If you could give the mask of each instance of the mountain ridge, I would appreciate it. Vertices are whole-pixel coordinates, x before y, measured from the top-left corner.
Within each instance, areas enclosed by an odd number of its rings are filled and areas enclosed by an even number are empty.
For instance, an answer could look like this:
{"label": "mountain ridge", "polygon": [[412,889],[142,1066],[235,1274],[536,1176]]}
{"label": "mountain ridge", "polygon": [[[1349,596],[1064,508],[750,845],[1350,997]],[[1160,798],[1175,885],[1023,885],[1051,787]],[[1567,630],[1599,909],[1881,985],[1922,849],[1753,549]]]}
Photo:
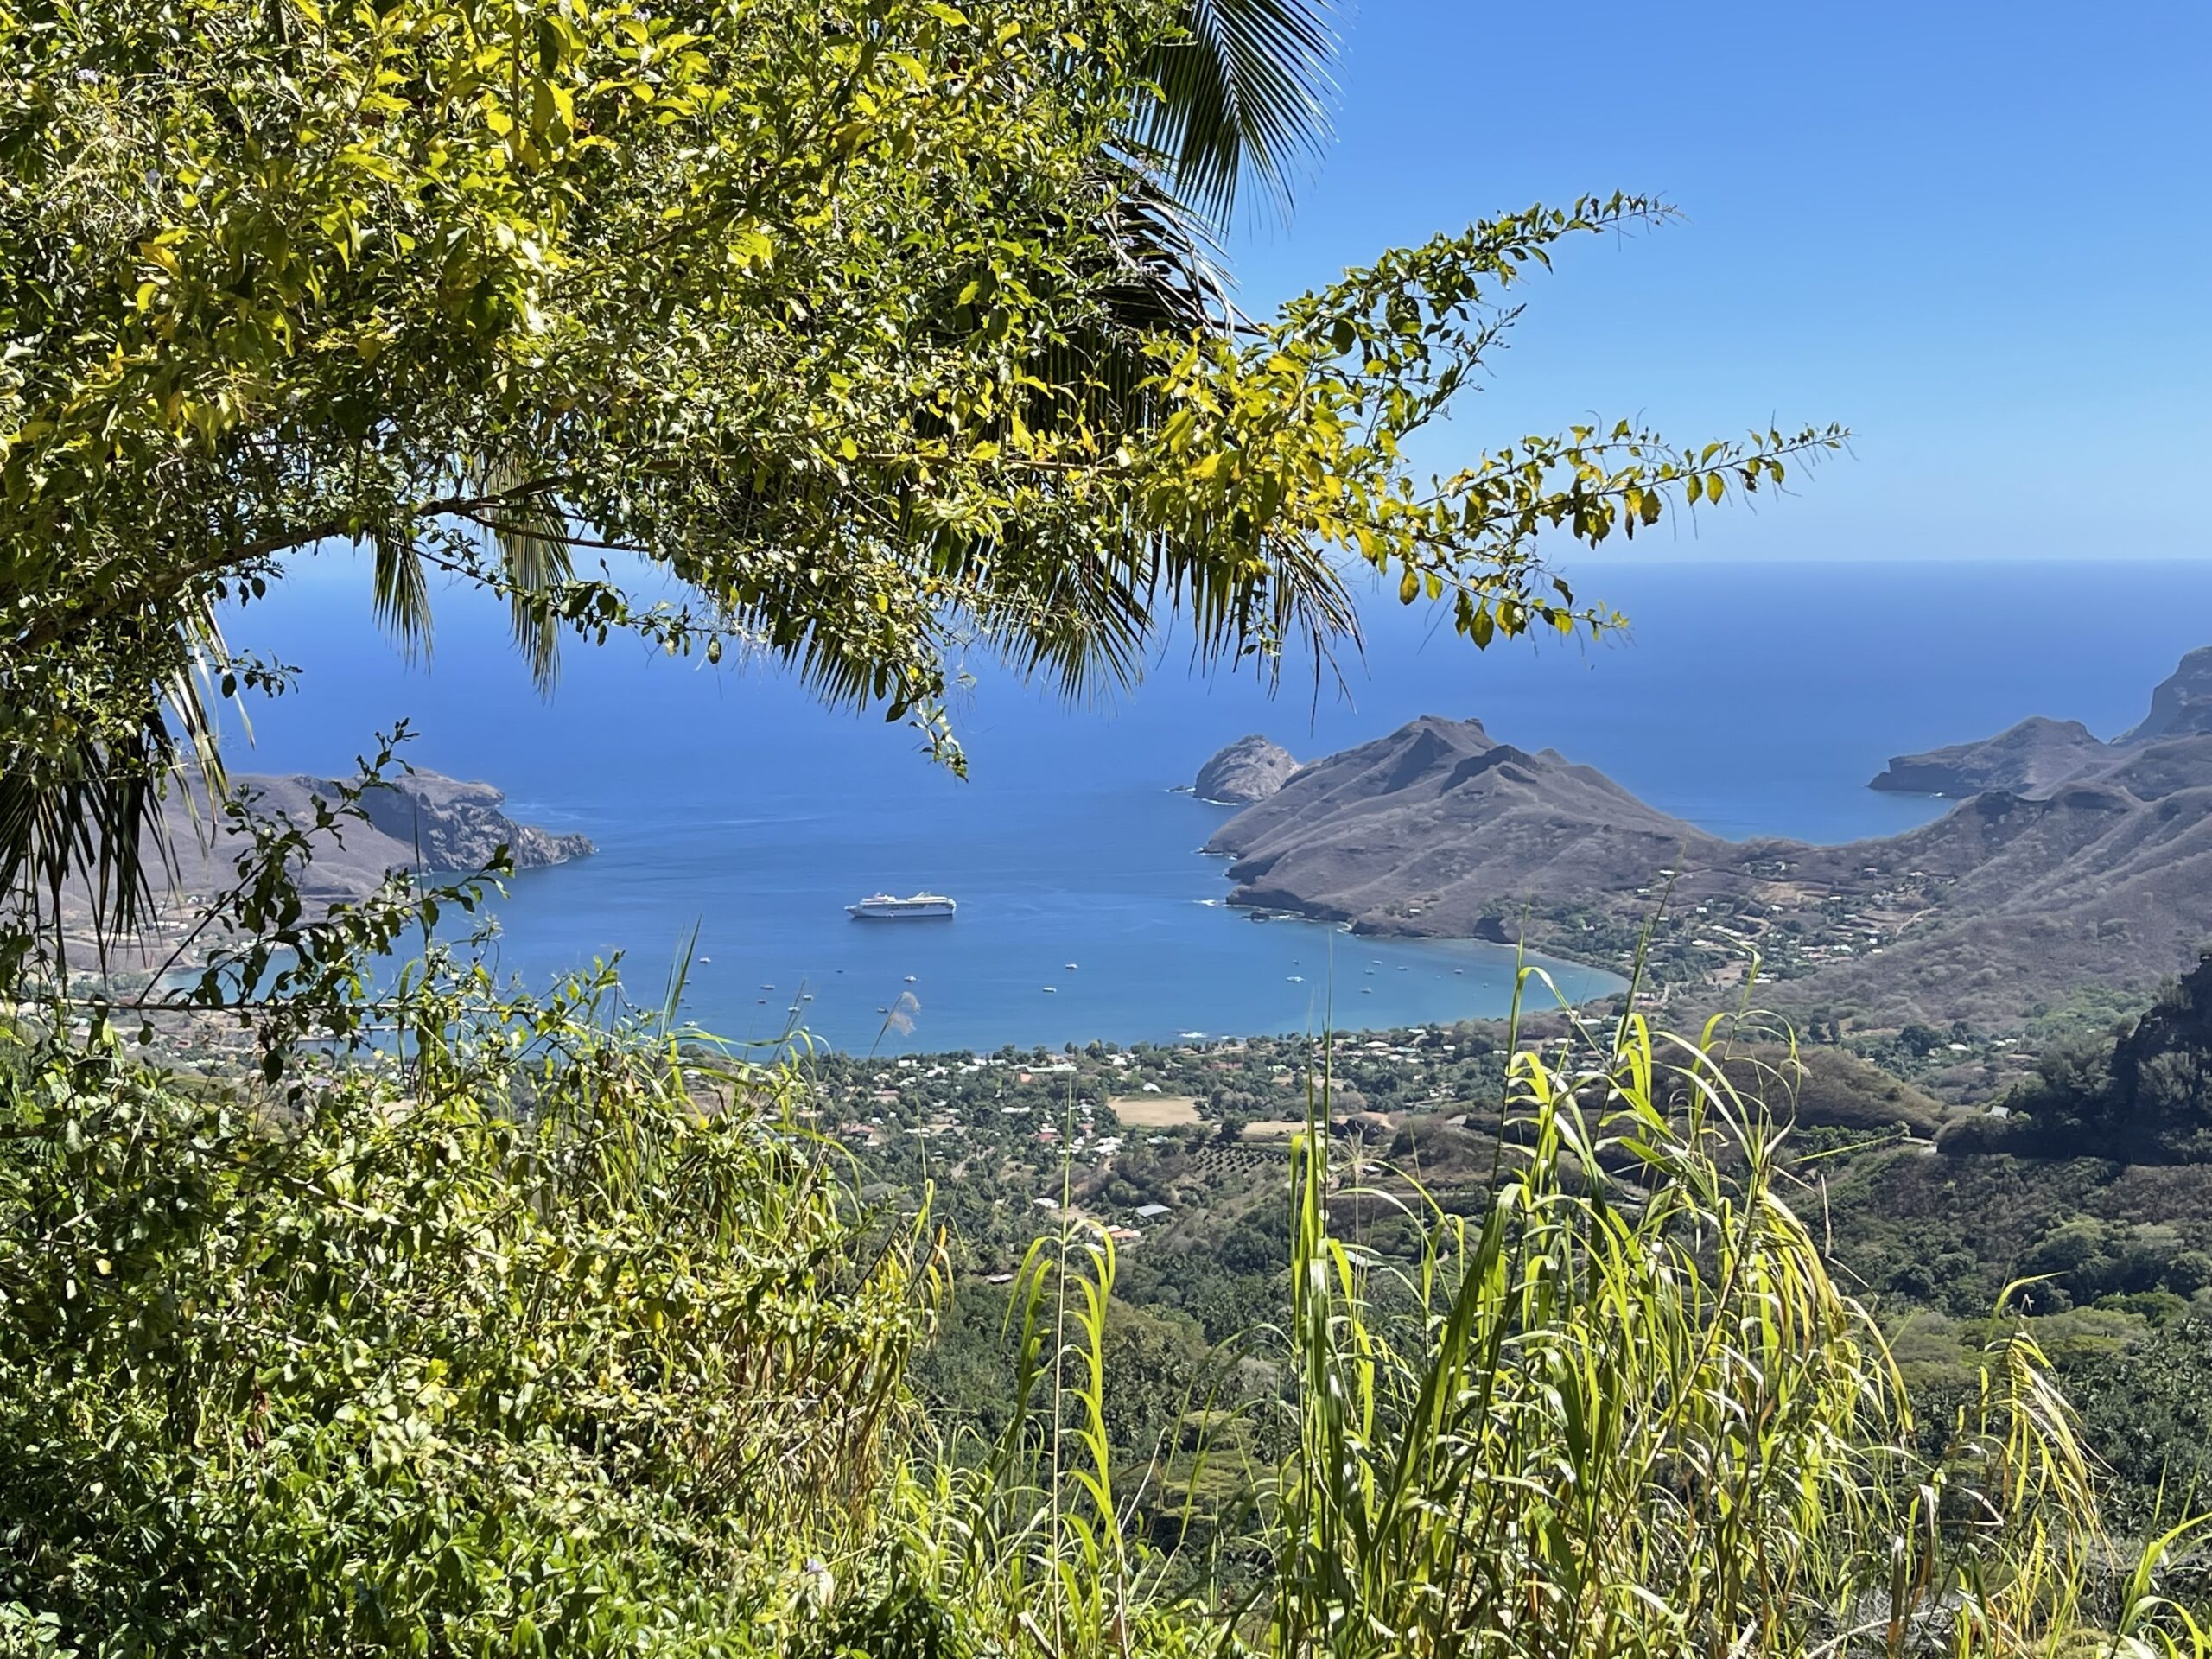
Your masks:
{"label": "mountain ridge", "polygon": [[2212,645],[2186,652],[2173,672],[2154,688],[2145,718],[2108,742],[2099,739],[2080,722],[2032,715],[1993,737],[1893,757],[1885,769],[1868,786],[1879,791],[1962,797],[1993,788],[2030,796],[2047,793],[2066,783],[2126,765],[2130,755],[2161,741],[2212,734]]}
{"label": "mountain ridge", "polygon": [[1655,809],[1591,767],[1494,740],[1480,721],[1423,715],[1377,739],[1307,764],[1274,795],[1223,823],[1206,849],[1230,856],[1231,904],[1336,921],[1361,934],[1521,938],[1548,952],[1587,959],[1633,943],[1664,900],[1675,982],[1716,991],[1737,983],[1754,952],[1767,962],[1766,1001],[1798,1010],[1848,1007],[1863,1016],[2023,1021],[2088,981],[2141,990],[2195,961],[2197,944],[2212,935],[2212,734],[2188,732],[2185,704],[2177,734],[2145,739],[2034,790],[1982,789],[1932,823],[1895,836],[1827,846],[1768,836],[1732,842]]}

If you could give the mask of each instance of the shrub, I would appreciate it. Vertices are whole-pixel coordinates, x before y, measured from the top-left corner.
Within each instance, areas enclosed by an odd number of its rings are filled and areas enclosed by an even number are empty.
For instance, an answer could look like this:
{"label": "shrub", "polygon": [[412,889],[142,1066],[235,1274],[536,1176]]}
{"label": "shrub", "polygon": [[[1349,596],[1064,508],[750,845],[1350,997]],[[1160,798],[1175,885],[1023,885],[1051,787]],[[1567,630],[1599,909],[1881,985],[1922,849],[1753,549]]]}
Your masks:
{"label": "shrub", "polygon": [[781,1112],[784,1077],[733,1066],[693,1093],[671,1050],[573,1006],[507,1005],[461,1045],[417,1047],[405,1064],[327,1070],[287,1109],[238,1087],[192,1087],[107,1053],[54,1053],[4,1088],[0,1131],[0,1598],[89,1656],[706,1652],[774,1616],[796,1549],[827,1551],[874,1488],[916,1319],[909,1236],[869,1233],[836,1178]]}

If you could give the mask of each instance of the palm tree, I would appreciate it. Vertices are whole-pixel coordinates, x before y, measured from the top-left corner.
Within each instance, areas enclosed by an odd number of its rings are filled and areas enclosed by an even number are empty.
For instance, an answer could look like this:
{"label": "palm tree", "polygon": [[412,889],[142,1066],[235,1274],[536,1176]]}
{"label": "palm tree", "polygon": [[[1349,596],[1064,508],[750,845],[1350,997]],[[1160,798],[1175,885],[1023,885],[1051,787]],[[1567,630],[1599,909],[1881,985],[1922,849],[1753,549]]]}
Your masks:
{"label": "palm tree", "polygon": [[1126,153],[1116,159],[1115,219],[1105,235],[1134,276],[1116,296],[1117,317],[1138,332],[1226,327],[1234,317],[1217,248],[1240,201],[1255,187],[1265,209],[1287,219],[1293,205],[1293,178],[1300,165],[1316,161],[1331,131],[1335,0],[1185,0],[1180,16],[1141,64],[1143,78],[1157,92],[1135,111],[1125,131]]}

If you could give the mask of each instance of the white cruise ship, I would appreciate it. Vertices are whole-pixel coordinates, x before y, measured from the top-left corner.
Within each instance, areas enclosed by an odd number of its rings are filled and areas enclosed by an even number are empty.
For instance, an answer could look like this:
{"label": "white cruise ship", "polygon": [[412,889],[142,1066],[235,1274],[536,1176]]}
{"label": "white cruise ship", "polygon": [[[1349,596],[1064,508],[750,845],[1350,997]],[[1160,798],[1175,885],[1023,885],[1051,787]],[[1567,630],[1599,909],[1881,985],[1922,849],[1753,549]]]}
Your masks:
{"label": "white cruise ship", "polygon": [[899,919],[951,918],[957,912],[957,901],[946,896],[926,893],[918,893],[901,899],[887,893],[876,893],[846,907],[849,915],[856,919]]}

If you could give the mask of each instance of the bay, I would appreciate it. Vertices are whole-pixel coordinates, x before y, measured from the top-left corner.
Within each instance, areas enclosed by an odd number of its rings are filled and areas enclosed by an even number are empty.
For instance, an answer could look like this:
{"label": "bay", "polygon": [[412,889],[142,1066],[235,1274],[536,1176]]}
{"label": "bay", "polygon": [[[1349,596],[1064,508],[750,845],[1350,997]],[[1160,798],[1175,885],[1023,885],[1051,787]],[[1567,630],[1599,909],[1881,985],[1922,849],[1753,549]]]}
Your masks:
{"label": "bay", "polygon": [[[712,669],[624,644],[568,649],[557,693],[541,699],[506,641],[501,609],[467,593],[444,595],[429,659],[411,664],[371,628],[359,561],[328,556],[227,624],[235,638],[306,670],[297,692],[249,709],[254,746],[233,755],[238,770],[333,772],[402,716],[422,732],[407,753],[417,765],[499,785],[516,817],[594,838],[594,858],[513,878],[498,911],[497,965],[534,982],[619,951],[638,997],[655,1001],[683,941],[697,932],[683,1013],[732,1040],[775,1041],[798,1025],[834,1046],[893,1052],[1398,1025],[1501,1014],[1512,993],[1515,953],[1500,946],[1364,941],[1309,922],[1251,920],[1225,906],[1223,866],[1196,851],[1226,814],[1176,790],[1223,743],[1262,730],[1307,758],[1376,736],[1421,713],[1482,717],[1494,736],[1597,766],[1656,805],[1719,834],[1841,841],[1896,832],[1943,811],[1946,803],[1873,793],[1863,785],[1892,753],[1993,734],[2030,713],[2080,719],[2107,736],[2136,721],[2181,652],[2212,637],[2212,565],[2181,561],[1618,563],[1578,571],[1586,593],[1629,613],[1632,632],[1617,644],[1472,648],[1419,612],[1373,604],[1364,658],[1339,663],[1341,686],[1294,662],[1273,699],[1250,677],[1193,675],[1185,649],[1171,643],[1132,694],[1076,709],[982,666],[955,709],[971,764],[965,782],[928,763],[905,728],[820,709],[785,675],[756,665]],[[952,923],[852,923],[842,906],[867,893],[949,892],[962,908]],[[1566,995],[1599,995],[1617,980],[1554,963]]]}

